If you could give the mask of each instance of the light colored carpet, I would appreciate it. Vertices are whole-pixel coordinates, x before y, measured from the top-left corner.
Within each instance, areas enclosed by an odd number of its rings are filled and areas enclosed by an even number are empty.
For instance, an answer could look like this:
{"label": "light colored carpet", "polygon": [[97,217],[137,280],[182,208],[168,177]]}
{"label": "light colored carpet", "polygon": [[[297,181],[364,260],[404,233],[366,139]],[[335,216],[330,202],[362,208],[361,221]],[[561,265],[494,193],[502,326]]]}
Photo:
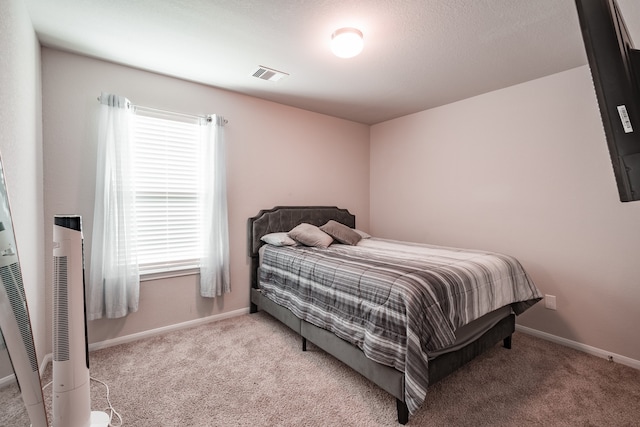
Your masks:
{"label": "light colored carpet", "polygon": [[0,427],[30,426],[29,420],[17,383],[15,382],[0,388]]}
{"label": "light colored carpet", "polygon": [[[91,353],[91,375],[108,383],[111,390],[111,402],[123,417],[125,426],[397,426],[395,399],[310,343],[307,352],[302,352],[300,337],[264,313],[243,316],[97,351]],[[425,426],[521,426],[525,425],[566,426],[625,426],[640,425],[640,371],[601,359],[521,333],[515,333],[512,350],[507,350],[498,345],[430,389],[425,404],[410,420],[408,425]],[[100,384],[92,383],[93,410],[105,410],[105,390]],[[50,382],[51,370],[49,366],[42,383]],[[45,398],[49,407],[51,390],[46,389]]]}

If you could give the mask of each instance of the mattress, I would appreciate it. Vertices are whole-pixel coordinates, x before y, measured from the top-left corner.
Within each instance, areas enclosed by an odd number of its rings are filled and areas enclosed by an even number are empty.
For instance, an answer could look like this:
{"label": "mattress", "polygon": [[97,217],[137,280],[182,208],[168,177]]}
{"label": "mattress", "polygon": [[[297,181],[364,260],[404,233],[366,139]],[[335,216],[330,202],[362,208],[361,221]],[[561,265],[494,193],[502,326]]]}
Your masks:
{"label": "mattress", "polygon": [[[443,354],[459,350],[468,344],[474,341],[487,331],[497,324],[499,321],[513,313],[511,306],[504,306],[488,313],[460,327],[455,330],[455,341],[450,345],[438,350],[427,352],[429,360],[433,359]],[[259,263],[262,264],[262,257],[266,246],[262,246],[259,250]]]}
{"label": "mattress", "polygon": [[424,400],[428,381],[428,360],[441,352],[450,351],[464,333],[471,337],[479,332],[462,328],[483,317],[489,323],[499,320],[500,314],[489,316],[497,309],[512,310],[518,315],[542,297],[516,258],[494,253],[457,249],[372,238],[364,240],[355,246],[335,244],[326,249],[303,247],[265,247],[259,272],[259,286],[264,296],[292,311],[297,317],[333,333],[360,348],[369,359],[406,373],[406,402],[410,412],[414,412]]}

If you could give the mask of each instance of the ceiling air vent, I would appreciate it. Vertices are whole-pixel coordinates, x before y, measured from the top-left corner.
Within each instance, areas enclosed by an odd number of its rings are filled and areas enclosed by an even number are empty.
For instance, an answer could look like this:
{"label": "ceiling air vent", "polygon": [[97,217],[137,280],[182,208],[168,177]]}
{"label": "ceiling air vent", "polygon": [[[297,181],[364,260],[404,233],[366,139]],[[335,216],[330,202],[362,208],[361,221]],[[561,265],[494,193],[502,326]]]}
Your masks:
{"label": "ceiling air vent", "polygon": [[260,79],[271,81],[277,81],[289,75],[288,73],[283,72],[263,66],[259,66],[258,69],[253,72],[252,75]]}

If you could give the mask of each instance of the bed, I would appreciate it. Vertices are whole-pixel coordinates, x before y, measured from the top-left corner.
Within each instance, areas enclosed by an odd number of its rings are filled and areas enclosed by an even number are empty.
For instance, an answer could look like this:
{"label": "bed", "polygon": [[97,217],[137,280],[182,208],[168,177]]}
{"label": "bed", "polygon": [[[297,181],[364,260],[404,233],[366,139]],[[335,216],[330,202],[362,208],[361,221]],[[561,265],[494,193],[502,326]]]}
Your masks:
{"label": "bed", "polygon": [[[515,315],[521,313],[541,299],[540,293],[515,258],[500,254],[416,244],[373,238],[358,230],[359,238],[349,241],[356,228],[355,217],[345,209],[325,206],[280,206],[263,211],[248,220],[248,250],[251,261],[251,312],[265,311],[302,336],[302,350],[306,350],[307,340],[360,373],[396,398],[398,422],[404,425],[423,402],[427,386],[440,380],[500,341],[507,348],[511,348],[511,336],[515,329]],[[301,245],[264,244],[263,237],[281,236],[302,227],[320,228],[332,234],[331,243]],[[464,293],[455,281],[472,269],[480,268],[481,272],[464,280]],[[497,265],[507,267],[498,280],[494,278]],[[493,288],[482,282],[484,276],[491,278]],[[498,284],[509,291],[499,291]],[[434,300],[425,303],[422,298]]]}

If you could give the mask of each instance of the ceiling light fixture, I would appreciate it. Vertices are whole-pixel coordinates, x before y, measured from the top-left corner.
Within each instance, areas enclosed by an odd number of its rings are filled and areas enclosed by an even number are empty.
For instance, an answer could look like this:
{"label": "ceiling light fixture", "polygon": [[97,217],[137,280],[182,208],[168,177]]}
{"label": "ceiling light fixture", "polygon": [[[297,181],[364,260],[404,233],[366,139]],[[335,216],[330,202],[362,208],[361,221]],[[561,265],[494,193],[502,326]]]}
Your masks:
{"label": "ceiling light fixture", "polygon": [[350,58],[359,54],[363,48],[363,35],[361,31],[355,28],[347,27],[345,28],[341,28],[337,30],[332,34],[331,49],[335,55],[341,58]]}

